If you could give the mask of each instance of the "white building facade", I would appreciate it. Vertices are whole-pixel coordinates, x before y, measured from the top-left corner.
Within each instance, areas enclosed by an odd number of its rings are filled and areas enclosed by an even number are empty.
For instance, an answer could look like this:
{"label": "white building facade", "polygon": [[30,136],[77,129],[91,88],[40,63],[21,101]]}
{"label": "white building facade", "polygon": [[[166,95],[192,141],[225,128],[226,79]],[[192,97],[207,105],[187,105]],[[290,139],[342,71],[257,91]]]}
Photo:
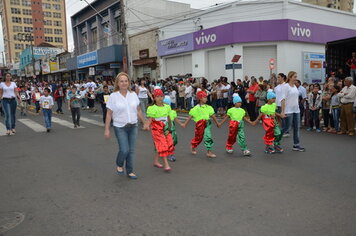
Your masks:
{"label": "white building facade", "polygon": [[[225,5],[180,22],[160,28],[158,47],[158,54],[160,58],[161,78],[171,76],[182,75],[191,73],[195,77],[205,77],[210,81],[216,80],[221,76],[226,76],[231,82],[233,78],[233,67],[235,67],[235,79],[242,79],[245,75],[258,77],[262,76],[268,80],[271,73],[288,73],[288,71],[296,71],[300,79],[307,82],[322,82],[325,78],[325,42],[356,36],[356,15],[336,10],[328,9],[294,1],[279,0],[273,1],[236,2]],[[234,55],[242,56],[234,66],[231,61]],[[273,59],[274,67],[271,71],[270,64]]]}

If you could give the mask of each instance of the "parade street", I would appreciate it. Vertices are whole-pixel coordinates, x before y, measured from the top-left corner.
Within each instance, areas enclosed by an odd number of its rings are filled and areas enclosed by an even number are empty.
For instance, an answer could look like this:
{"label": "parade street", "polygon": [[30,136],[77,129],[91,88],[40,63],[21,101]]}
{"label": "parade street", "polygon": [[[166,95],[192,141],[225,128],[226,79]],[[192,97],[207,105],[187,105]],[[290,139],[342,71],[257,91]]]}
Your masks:
{"label": "parade street", "polygon": [[[301,142],[307,152],[292,152],[292,137],[282,139],[283,154],[268,155],[264,153],[263,135],[264,131],[260,124],[254,127],[246,125],[247,144],[252,153],[252,157],[244,157],[236,144],[234,154],[225,153],[225,144],[229,127],[225,123],[222,128],[213,127],[212,131],[215,144],[216,159],[207,159],[203,145],[199,145],[197,156],[190,155],[190,142],[195,128],[192,121],[186,129],[177,128],[179,142],[176,148],[177,161],[171,164],[173,172],[167,173],[152,166],[154,151],[150,132],[140,130],[137,140],[135,160],[135,172],[139,178],[133,181],[125,176],[117,176],[115,162],[118,149],[113,131],[109,140],[105,139],[100,109],[97,113],[82,112],[82,128],[73,129],[68,111],[63,115],[54,115],[53,128],[49,134],[44,131],[42,115],[37,116],[17,117],[16,135],[5,136],[2,129],[0,139],[0,235],[206,235],[356,235],[356,149],[354,137],[324,133],[301,131]],[[186,114],[178,114],[183,121]],[[0,117],[0,125],[5,121]]]}

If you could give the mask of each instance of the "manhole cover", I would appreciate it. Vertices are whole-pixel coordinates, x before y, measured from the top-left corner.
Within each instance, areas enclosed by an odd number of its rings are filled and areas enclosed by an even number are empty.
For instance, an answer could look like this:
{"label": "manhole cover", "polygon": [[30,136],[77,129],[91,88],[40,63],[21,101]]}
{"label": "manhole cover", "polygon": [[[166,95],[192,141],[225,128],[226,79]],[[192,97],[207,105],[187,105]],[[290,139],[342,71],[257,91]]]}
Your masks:
{"label": "manhole cover", "polygon": [[0,212],[0,234],[12,229],[18,225],[24,220],[25,216],[23,213],[17,212]]}

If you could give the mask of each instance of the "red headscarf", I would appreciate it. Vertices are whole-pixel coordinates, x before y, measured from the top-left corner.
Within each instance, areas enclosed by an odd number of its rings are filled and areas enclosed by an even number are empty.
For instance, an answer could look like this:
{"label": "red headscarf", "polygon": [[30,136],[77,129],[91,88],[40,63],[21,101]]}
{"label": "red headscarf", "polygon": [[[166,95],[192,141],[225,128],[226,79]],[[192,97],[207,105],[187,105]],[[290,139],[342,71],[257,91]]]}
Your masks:
{"label": "red headscarf", "polygon": [[199,91],[197,94],[197,99],[201,100],[202,98],[206,98],[208,96],[206,92],[204,91]]}
{"label": "red headscarf", "polygon": [[153,96],[156,97],[162,96],[163,98],[164,94],[163,91],[160,89],[155,89],[153,92]]}

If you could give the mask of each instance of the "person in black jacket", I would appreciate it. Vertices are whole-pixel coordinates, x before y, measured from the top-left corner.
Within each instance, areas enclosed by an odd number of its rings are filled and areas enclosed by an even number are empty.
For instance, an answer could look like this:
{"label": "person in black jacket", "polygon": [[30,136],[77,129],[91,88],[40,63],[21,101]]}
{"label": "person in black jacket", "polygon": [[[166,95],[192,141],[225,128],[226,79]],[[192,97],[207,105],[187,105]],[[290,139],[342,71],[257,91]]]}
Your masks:
{"label": "person in black jacket", "polygon": [[103,115],[103,121],[105,125],[107,110],[106,105],[109,97],[110,95],[110,93],[107,85],[106,85],[104,86],[103,87],[103,93],[98,94],[97,96],[98,100],[101,104]]}

